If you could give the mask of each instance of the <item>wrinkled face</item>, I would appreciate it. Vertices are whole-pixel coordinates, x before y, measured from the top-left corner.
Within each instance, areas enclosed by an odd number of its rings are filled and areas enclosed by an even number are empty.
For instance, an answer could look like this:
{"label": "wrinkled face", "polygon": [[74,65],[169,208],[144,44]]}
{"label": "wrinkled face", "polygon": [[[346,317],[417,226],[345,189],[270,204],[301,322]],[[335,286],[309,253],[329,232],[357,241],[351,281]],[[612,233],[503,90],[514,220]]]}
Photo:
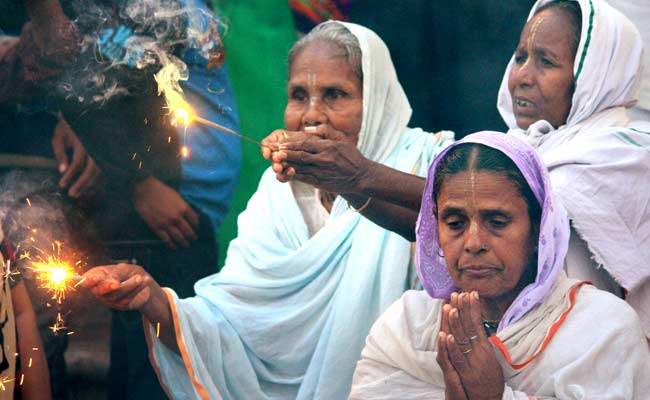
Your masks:
{"label": "wrinkled face", "polygon": [[496,299],[507,297],[515,297],[521,289],[518,285],[522,276],[532,262],[534,243],[537,239],[536,229],[532,228],[526,201],[515,184],[502,174],[482,171],[467,171],[456,174],[444,179],[437,200],[439,239],[451,278],[462,291],[477,291],[481,297]]}
{"label": "wrinkled face", "polygon": [[526,129],[533,123],[540,120],[546,120],[556,128],[565,124],[571,108],[573,89],[573,67],[575,55],[571,46],[572,31],[569,18],[562,13],[552,9],[547,9],[534,16],[523,29],[518,46],[515,52],[515,63],[509,76],[508,88],[512,97],[514,114],[518,128]]}
{"label": "wrinkled face", "polygon": [[362,82],[349,65],[347,59],[341,50],[331,43],[317,40],[308,44],[295,58],[291,66],[288,87],[288,100],[284,115],[286,129],[294,131],[302,131],[306,127],[328,124],[333,128],[344,133],[351,142],[356,144],[361,126],[362,120]]}

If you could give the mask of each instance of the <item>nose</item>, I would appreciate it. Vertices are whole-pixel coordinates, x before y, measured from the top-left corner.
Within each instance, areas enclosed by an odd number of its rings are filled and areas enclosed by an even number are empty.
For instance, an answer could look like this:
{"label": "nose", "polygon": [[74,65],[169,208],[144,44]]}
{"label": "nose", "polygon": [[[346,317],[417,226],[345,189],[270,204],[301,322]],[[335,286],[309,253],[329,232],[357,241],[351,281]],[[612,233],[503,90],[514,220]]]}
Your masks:
{"label": "nose", "polygon": [[328,119],[327,114],[324,109],[324,106],[320,100],[316,97],[310,97],[309,102],[305,111],[302,118],[302,126],[318,126],[327,123]]}
{"label": "nose", "polygon": [[515,66],[512,71],[514,84],[518,87],[529,87],[533,86],[535,78],[535,73],[533,63],[530,57],[523,65],[519,66]]}
{"label": "nose", "polygon": [[479,254],[483,252],[487,251],[482,231],[477,222],[472,221],[470,224],[469,229],[466,230],[464,234],[464,248],[465,252],[472,254]]}

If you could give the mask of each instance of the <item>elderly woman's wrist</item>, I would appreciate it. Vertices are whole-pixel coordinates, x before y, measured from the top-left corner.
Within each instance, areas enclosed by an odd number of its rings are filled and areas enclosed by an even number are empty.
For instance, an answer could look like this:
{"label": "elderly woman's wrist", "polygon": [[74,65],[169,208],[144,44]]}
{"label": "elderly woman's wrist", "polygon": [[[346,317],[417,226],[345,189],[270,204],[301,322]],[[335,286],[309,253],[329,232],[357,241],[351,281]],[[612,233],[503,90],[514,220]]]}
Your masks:
{"label": "elderly woman's wrist", "polygon": [[150,285],[151,295],[148,301],[144,303],[139,310],[145,318],[153,324],[167,320],[171,310],[167,296],[164,291],[153,279]]}
{"label": "elderly woman's wrist", "polygon": [[375,162],[365,159],[364,163],[358,168],[358,172],[356,177],[350,194],[363,197],[363,202],[369,197],[373,195],[373,186],[375,178],[373,172],[375,169],[373,164]]}

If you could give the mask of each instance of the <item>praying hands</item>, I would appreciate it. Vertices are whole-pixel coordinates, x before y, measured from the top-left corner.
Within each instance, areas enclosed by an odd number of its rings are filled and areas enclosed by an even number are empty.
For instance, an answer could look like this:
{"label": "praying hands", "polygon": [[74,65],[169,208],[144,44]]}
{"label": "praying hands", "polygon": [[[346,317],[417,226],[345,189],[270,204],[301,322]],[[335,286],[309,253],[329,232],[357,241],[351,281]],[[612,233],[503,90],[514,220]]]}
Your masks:
{"label": "praying hands", "polygon": [[442,309],[442,318],[440,332],[438,338],[438,348],[437,361],[441,368],[444,376],[447,400],[501,399],[504,391],[504,378],[502,369],[497,360],[493,349],[483,328],[481,320],[481,306],[477,292],[456,294],[452,293],[449,304],[445,304]]}

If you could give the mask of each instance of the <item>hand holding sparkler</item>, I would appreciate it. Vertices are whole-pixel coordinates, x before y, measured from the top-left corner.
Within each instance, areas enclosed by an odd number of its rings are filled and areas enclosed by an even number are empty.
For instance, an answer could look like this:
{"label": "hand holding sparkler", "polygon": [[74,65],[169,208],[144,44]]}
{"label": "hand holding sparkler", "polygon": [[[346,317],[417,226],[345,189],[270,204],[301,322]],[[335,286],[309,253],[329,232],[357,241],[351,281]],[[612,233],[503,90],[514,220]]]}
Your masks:
{"label": "hand holding sparkler", "polygon": [[118,265],[100,266],[91,269],[83,275],[81,286],[88,288],[92,294],[109,307],[120,310],[138,310],[156,329],[156,334],[166,346],[175,352],[179,353],[170,305],[167,295],[155,280],[140,266],[128,264],[116,264]]}
{"label": "hand holding sparkler", "polygon": [[120,264],[113,266],[101,266],[93,268],[83,275],[84,280],[80,285],[89,289],[91,293],[108,306],[115,309],[122,310],[135,310],[139,311],[150,301],[152,292],[151,283],[155,283],[149,274],[141,266],[126,264]]}

